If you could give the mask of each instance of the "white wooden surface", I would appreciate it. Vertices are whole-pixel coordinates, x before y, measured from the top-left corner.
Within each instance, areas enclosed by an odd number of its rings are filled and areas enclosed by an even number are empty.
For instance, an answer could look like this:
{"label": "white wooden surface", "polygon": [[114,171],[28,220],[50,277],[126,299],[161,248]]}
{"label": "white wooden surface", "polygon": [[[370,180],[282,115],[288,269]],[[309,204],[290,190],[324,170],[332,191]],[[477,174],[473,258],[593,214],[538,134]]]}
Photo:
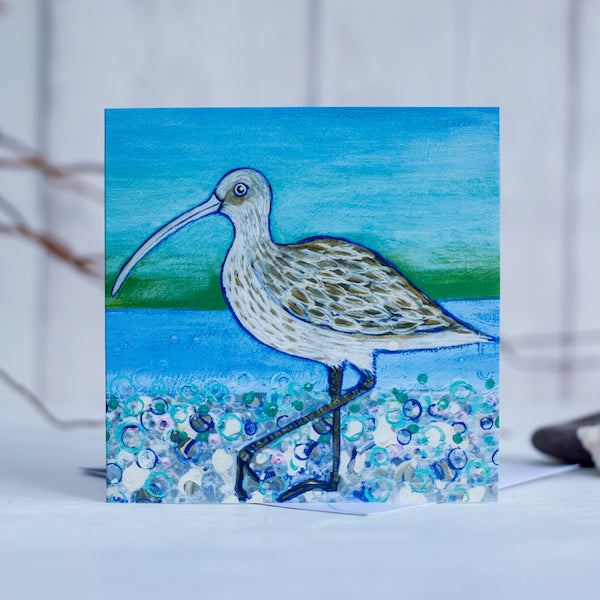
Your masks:
{"label": "white wooden surface", "polygon": [[[500,105],[502,125],[502,333],[508,338],[524,333],[555,332],[564,326],[566,314],[572,328],[600,328],[600,321],[594,300],[599,291],[596,230],[600,215],[598,198],[599,60],[600,6],[592,0],[494,0],[413,1],[307,0],[213,1],[48,0],[41,26],[49,38],[42,126],[46,153],[56,162],[103,159],[103,108],[119,106],[169,106],[326,105]],[[44,398],[61,416],[102,416],[102,289],[50,260],[45,286],[46,321],[39,339],[46,358],[37,363],[29,345],[27,380],[38,368],[44,371]],[[503,401],[538,405],[564,402],[568,391],[574,412],[594,405],[600,370],[574,371],[568,381],[556,371],[528,372],[507,361],[503,366]],[[101,207],[48,186],[45,198],[51,202],[47,226],[82,252],[102,252]],[[575,234],[569,242],[572,246],[574,288],[566,291],[564,221],[568,202],[574,206]],[[573,47],[569,16],[575,9],[581,33],[575,41],[579,81],[577,93],[573,93],[569,62]],[[28,298],[17,311],[22,321],[40,319],[31,297],[34,287],[20,294]],[[572,115],[581,123],[574,139],[577,160],[569,167],[566,146]],[[598,354],[598,345],[590,344],[584,352]],[[27,0],[18,6],[38,6],[33,0]],[[31,12],[31,32],[38,25]]]}

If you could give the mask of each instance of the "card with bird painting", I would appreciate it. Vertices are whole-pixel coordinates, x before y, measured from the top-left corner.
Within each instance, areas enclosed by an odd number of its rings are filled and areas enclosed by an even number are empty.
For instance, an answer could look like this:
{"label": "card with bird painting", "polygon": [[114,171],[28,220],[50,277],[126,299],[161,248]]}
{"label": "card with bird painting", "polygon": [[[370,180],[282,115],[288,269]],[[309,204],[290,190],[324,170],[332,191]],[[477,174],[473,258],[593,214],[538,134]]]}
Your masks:
{"label": "card with bird painting", "polygon": [[106,339],[107,499],[114,502],[292,503],[305,502],[477,502],[497,499],[499,364],[499,111],[493,108],[258,108],[254,109],[128,109],[106,111]]}

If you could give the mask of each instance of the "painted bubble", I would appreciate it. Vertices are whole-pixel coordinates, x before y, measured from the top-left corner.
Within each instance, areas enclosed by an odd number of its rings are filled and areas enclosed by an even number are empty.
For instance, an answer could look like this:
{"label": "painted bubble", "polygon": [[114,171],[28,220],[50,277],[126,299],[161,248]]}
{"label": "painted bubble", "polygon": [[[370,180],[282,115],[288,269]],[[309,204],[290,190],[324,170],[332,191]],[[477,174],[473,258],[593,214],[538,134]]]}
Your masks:
{"label": "painted bubble", "polygon": [[397,436],[397,441],[402,445],[406,445],[410,443],[412,438],[412,433],[407,429],[403,429],[398,432]]}
{"label": "painted bubble", "polygon": [[172,480],[165,472],[153,472],[148,477],[144,485],[144,489],[153,497],[162,499],[168,494],[172,486]]}
{"label": "painted bubble", "polygon": [[460,448],[455,448],[449,452],[448,457],[448,461],[451,467],[457,470],[464,469],[467,464],[468,460],[467,454]]}
{"label": "painted bubble", "polygon": [[404,403],[403,408],[404,413],[407,418],[413,420],[417,419],[421,416],[422,412],[422,406],[417,400],[413,399],[409,399]]}
{"label": "painted bubble", "polygon": [[236,414],[227,414],[219,420],[217,428],[222,437],[227,440],[236,440],[241,436],[243,429],[243,425],[241,420]]}
{"label": "painted bubble", "polygon": [[127,424],[120,427],[120,434],[118,438],[121,444],[122,448],[131,452],[137,452],[142,449],[144,444],[145,434],[143,429],[136,424]]}
{"label": "painted bubble", "polygon": [[154,468],[158,460],[156,453],[151,449],[145,449],[136,454],[136,460],[137,464],[140,468],[149,470]]}
{"label": "painted bubble", "polygon": [[342,435],[346,440],[355,442],[359,440],[362,436],[365,430],[365,425],[364,421],[360,418],[355,416],[349,416],[342,421],[341,430]]}
{"label": "painted bubble", "polygon": [[115,463],[108,463],[106,467],[106,476],[107,484],[112,485],[118,484],[122,478],[122,470],[120,466]]}
{"label": "painted bubble", "polygon": [[365,497],[370,502],[385,502],[390,496],[392,489],[389,481],[381,477],[374,477],[365,484]]}

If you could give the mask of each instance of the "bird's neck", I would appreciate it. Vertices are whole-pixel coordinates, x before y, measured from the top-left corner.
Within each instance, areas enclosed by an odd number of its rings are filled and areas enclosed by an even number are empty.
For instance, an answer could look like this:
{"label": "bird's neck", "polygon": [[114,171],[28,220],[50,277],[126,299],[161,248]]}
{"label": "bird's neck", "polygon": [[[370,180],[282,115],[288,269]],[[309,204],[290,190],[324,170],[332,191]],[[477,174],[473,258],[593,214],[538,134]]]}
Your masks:
{"label": "bird's neck", "polygon": [[274,244],[271,236],[269,224],[269,214],[265,214],[255,210],[250,210],[243,215],[239,215],[237,219],[232,219],[235,231],[234,245],[239,244],[249,250],[253,248],[264,248]]}

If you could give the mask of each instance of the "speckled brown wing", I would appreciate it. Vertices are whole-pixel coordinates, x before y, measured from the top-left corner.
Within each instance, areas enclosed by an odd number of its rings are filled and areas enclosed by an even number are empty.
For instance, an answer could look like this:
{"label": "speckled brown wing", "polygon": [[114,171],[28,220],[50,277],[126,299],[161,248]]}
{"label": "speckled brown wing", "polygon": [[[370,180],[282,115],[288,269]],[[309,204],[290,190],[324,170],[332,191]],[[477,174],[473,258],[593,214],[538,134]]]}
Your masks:
{"label": "speckled brown wing", "polygon": [[465,331],[467,328],[442,311],[439,306],[421,292],[380,256],[365,248],[344,240],[328,238],[318,238],[293,245],[278,246],[276,254],[257,258],[258,264],[254,265],[266,288],[276,301],[295,317],[310,323],[344,333],[376,336],[411,335],[451,329]]}

